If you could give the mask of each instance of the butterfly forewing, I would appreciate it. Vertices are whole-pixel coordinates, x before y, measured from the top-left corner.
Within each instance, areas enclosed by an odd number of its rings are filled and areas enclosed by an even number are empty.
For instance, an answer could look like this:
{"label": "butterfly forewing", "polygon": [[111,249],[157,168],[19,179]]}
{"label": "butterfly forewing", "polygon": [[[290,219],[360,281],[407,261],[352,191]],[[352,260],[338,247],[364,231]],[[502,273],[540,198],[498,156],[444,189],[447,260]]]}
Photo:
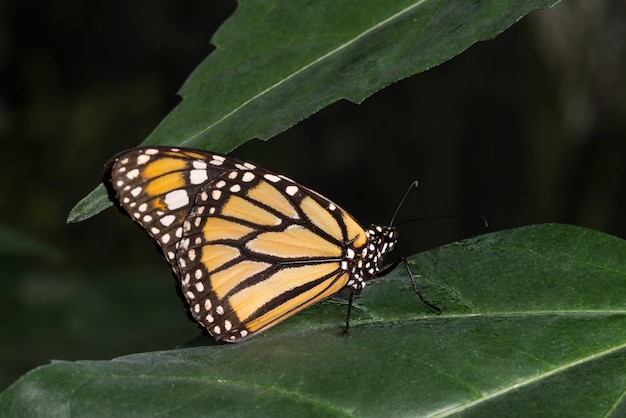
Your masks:
{"label": "butterfly forewing", "polygon": [[[183,294],[188,301],[193,317],[217,338],[232,341],[244,340],[307,307],[336,293],[347,285],[349,275],[342,264],[347,248],[354,247],[354,242],[365,236],[365,230],[346,225],[345,219],[353,220],[342,210],[327,200],[290,180],[263,169],[233,170],[208,183],[198,195],[193,209],[184,224],[182,241],[177,256],[180,271]],[[348,232],[355,234],[346,240]]]}

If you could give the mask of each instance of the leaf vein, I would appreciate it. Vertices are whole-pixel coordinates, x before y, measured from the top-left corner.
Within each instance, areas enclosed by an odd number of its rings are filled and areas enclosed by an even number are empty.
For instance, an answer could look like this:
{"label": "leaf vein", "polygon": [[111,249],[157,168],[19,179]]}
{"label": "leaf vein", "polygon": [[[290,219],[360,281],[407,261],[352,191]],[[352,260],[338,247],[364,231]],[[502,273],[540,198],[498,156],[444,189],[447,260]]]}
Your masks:
{"label": "leaf vein", "polygon": [[334,49],[304,65],[292,73],[282,78],[282,79],[253,96],[239,105],[216,121],[185,140],[181,145],[185,145],[192,141],[217,125],[230,117],[249,104],[273,90],[277,88],[296,76],[340,51],[345,49],[367,35],[379,28],[396,19],[411,10],[416,8],[427,0],[418,0],[413,4],[401,10],[387,18],[375,24],[349,40],[341,44]]}
{"label": "leaf vein", "polygon": [[562,365],[551,370],[537,375],[486,394],[480,398],[441,411],[431,416],[436,417],[445,417],[460,413],[493,399],[506,394],[514,390],[533,384],[557,374],[582,365],[598,359],[603,358],[626,349],[626,343],[614,347],[594,354]]}

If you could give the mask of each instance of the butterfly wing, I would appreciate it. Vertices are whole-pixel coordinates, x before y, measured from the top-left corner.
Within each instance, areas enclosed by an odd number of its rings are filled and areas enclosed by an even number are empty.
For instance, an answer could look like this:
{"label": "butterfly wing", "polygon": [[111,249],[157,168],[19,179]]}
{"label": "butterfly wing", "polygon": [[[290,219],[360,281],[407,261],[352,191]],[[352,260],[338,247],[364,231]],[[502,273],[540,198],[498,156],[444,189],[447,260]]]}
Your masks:
{"label": "butterfly wing", "polygon": [[192,316],[216,338],[232,342],[249,338],[313,304],[331,296],[347,285],[350,280],[349,265],[366,242],[366,233],[351,216],[326,198],[284,177],[258,167],[245,169],[237,169],[226,172],[206,184],[196,198],[193,209],[183,225],[183,237],[176,257],[181,279],[182,293],[187,300]]}
{"label": "butterfly wing", "polygon": [[162,147],[130,149],[112,158],[105,168],[105,183],[110,197],[120,209],[148,233],[162,252],[180,282],[180,289],[194,319],[217,339],[233,342],[247,339],[315,303],[331,296],[347,285],[357,289],[364,285],[363,272],[373,277],[380,261],[366,232],[349,214],[321,195],[287,178],[250,163],[219,154],[190,149]]}
{"label": "butterfly wing", "polygon": [[152,147],[127,150],[111,158],[105,167],[104,182],[111,200],[128,216],[150,235],[176,274],[178,273],[175,257],[182,234],[182,225],[189,213],[199,190],[209,181],[219,176],[226,170],[233,169],[238,161],[216,154],[195,150],[164,147]]}

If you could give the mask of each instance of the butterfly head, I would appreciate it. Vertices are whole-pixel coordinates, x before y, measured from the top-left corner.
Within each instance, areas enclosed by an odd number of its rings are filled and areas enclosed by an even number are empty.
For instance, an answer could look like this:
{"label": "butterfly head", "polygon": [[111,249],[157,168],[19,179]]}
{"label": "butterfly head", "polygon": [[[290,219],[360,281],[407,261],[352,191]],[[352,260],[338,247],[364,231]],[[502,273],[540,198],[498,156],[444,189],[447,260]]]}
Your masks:
{"label": "butterfly head", "polygon": [[371,225],[368,231],[369,241],[375,245],[379,250],[380,255],[382,255],[390,252],[394,249],[399,237],[399,233],[397,229],[393,226],[389,226]]}
{"label": "butterfly head", "polygon": [[372,261],[375,266],[375,274],[379,271],[382,264],[384,254],[391,252],[395,247],[399,237],[399,233],[395,227],[389,226],[371,225],[366,231],[368,243],[367,247],[368,253],[366,257],[367,258]]}

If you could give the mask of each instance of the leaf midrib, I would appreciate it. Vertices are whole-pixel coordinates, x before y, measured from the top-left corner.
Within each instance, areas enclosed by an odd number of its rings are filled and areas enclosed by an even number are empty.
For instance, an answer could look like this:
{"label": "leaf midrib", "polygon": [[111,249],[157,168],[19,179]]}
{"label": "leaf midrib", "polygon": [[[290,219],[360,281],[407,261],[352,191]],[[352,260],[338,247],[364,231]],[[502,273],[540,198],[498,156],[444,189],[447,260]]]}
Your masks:
{"label": "leaf midrib", "polygon": [[[603,316],[626,315],[626,310],[612,310],[553,310],[531,311],[479,312],[456,314],[429,315],[420,317],[404,318],[393,319],[388,316],[381,315],[379,318],[361,319],[355,320],[350,324],[355,326],[367,324],[388,323],[414,322],[432,320],[460,319],[483,318],[502,318],[540,316],[551,316],[555,315],[564,316],[573,316],[586,317]],[[374,310],[365,312],[370,315],[375,315]]]}
{"label": "leaf midrib", "polygon": [[396,13],[372,26],[358,35],[345,42],[334,49],[308,63],[250,98],[214,122],[205,127],[182,142],[181,145],[184,146],[230,117],[252,102],[260,98],[271,91],[277,88],[291,79],[329,57],[345,49],[367,35],[411,10],[415,8],[428,0],[418,0],[412,5],[403,9]]}
{"label": "leaf midrib", "polygon": [[626,343],[622,344],[596,353],[586,357],[581,358],[577,360],[565,363],[548,371],[544,372],[502,388],[495,391],[486,393],[480,398],[451,408],[440,411],[431,417],[445,417],[460,413],[502,395],[512,391],[532,384],[573,368],[598,359],[609,356],[621,350],[626,350]]}

